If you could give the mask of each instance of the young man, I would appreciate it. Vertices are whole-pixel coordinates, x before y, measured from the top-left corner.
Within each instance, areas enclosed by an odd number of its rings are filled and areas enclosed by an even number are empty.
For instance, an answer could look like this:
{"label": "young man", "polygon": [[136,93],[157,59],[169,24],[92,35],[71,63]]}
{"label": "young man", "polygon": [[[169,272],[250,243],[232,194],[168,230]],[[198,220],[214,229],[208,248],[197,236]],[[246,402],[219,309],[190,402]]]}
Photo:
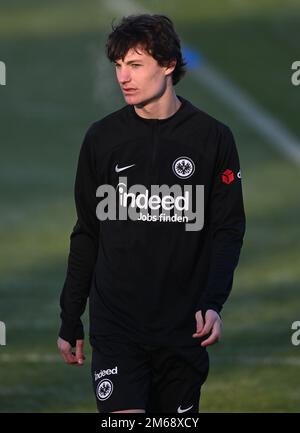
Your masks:
{"label": "young man", "polygon": [[174,86],[185,73],[179,39],[170,20],[164,15],[144,15],[125,17],[107,38],[107,56],[116,65],[116,75],[127,104],[123,108],[96,122],[87,131],[80,153],[75,184],[77,222],[72,231],[67,273],[60,300],[62,324],[59,334],[58,347],[66,363],[82,365],[84,361],[82,316],[89,296],[90,328],[90,342],[93,348],[92,379],[99,412],[198,412],[201,387],[208,375],[209,361],[206,346],[218,342],[221,332],[221,320],[219,314],[231,290],[234,271],[238,263],[245,227],[239,160],[233,136],[229,128],[175,93]]}

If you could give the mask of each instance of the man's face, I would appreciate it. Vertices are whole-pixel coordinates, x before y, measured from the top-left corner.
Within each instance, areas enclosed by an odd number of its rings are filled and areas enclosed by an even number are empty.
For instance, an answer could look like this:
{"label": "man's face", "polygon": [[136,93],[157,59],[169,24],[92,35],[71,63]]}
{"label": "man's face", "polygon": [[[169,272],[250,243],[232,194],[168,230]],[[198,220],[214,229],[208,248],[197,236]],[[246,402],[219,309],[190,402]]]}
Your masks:
{"label": "man's face", "polygon": [[167,81],[167,74],[170,74],[174,68],[161,67],[155,59],[139,46],[128,51],[123,61],[119,59],[115,61],[116,67],[116,73],[118,81],[123,92],[124,97],[127,103],[131,105],[146,105],[146,103],[159,98],[165,92]]}

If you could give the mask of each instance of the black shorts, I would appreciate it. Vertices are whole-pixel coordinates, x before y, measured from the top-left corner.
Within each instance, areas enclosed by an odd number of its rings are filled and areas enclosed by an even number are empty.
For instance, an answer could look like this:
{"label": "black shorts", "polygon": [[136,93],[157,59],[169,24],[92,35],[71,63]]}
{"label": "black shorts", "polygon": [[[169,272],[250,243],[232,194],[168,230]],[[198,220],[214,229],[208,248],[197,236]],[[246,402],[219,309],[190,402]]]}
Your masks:
{"label": "black shorts", "polygon": [[207,377],[209,369],[209,357],[206,349],[200,345],[192,346],[168,346],[146,345],[120,339],[91,339],[93,350],[91,370],[93,385],[99,413],[104,413],[132,409],[143,409],[149,413],[198,413],[201,387]]}

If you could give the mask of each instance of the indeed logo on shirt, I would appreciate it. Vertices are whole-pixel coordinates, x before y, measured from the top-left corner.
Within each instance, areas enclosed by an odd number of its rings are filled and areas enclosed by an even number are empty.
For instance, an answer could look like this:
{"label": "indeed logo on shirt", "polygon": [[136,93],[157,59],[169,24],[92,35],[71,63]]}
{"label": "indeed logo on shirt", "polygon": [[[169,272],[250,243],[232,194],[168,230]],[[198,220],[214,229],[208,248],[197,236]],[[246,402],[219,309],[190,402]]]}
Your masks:
{"label": "indeed logo on shirt", "polygon": [[[182,186],[177,184],[171,186],[165,185],[151,185],[151,192],[144,185],[138,184],[131,186],[127,192],[127,177],[119,177],[120,181],[115,189],[112,185],[103,185],[99,186],[96,192],[96,196],[103,198],[97,206],[96,212],[98,220],[123,220],[130,219],[136,221],[145,221],[149,222],[153,221],[164,222],[181,222],[186,223],[186,231],[197,231],[202,229],[204,224],[204,185],[186,185]],[[117,216],[117,207],[118,209],[118,219]]]}

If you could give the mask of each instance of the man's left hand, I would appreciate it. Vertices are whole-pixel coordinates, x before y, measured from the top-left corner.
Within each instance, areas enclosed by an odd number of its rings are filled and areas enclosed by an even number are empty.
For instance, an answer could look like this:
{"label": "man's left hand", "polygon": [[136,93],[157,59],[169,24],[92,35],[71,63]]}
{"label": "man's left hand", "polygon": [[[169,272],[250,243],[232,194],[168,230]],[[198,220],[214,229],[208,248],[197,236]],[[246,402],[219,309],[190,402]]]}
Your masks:
{"label": "man's left hand", "polygon": [[202,341],[201,346],[206,346],[214,344],[220,340],[221,334],[222,322],[220,317],[216,311],[210,309],[206,311],[205,317],[205,321],[204,323],[201,310],[197,311],[195,315],[196,319],[197,327],[196,333],[192,334],[193,338],[197,338],[205,336],[211,332],[211,334],[206,340]]}

